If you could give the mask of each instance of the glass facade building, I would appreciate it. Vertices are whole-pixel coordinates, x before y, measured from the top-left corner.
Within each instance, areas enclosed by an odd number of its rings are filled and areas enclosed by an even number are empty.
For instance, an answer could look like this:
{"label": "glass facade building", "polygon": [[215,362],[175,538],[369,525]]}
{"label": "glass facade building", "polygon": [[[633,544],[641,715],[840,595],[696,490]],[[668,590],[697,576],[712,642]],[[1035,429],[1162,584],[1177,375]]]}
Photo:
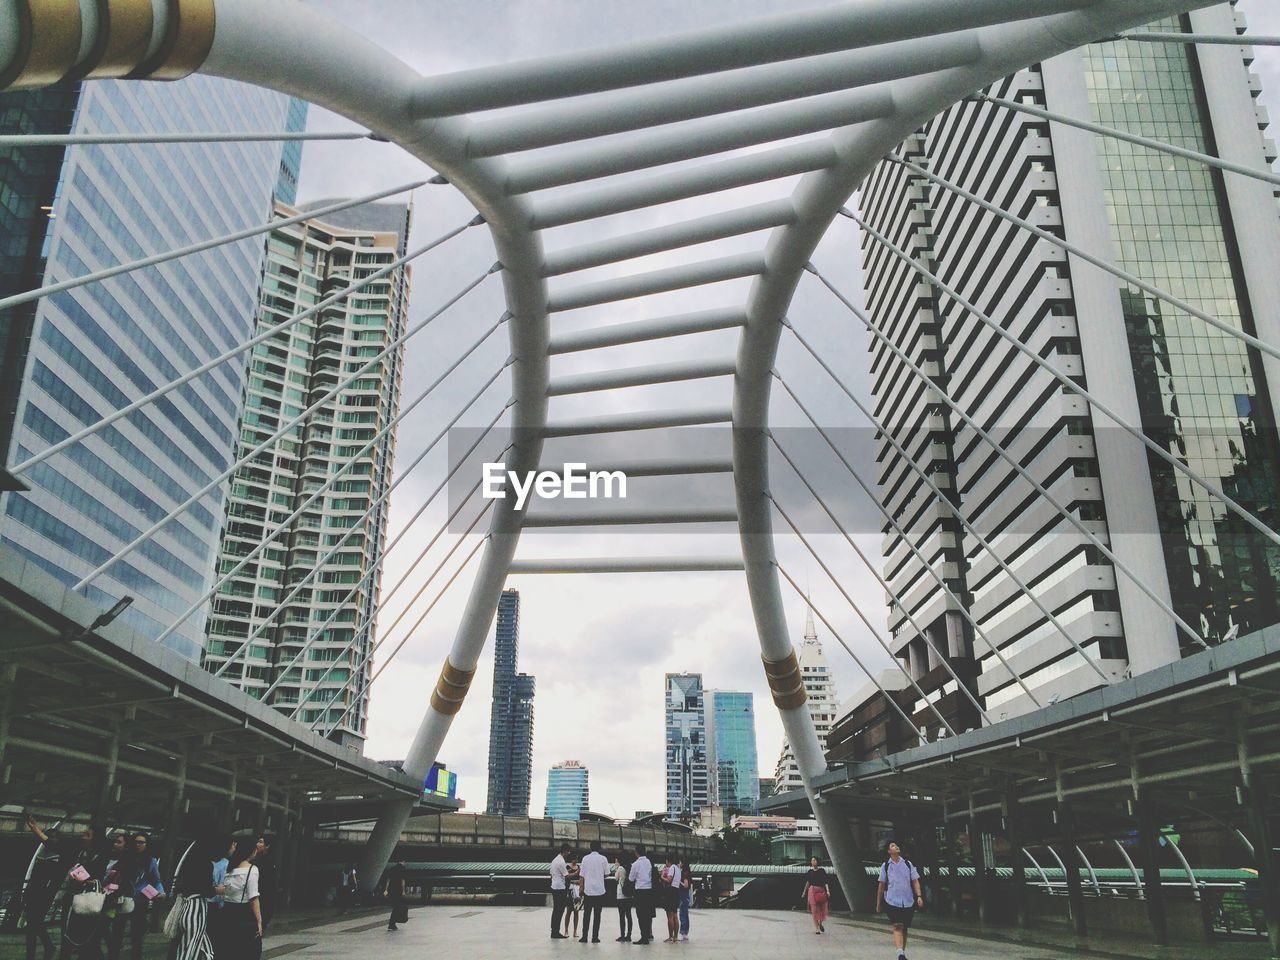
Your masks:
{"label": "glass facade building", "polygon": [[666,794],[668,815],[694,815],[710,803],[706,719],[702,674],[682,673],[665,675]]}
{"label": "glass facade building", "polygon": [[[223,678],[353,747],[362,745],[368,712],[368,682],[389,501],[395,431],[386,429],[398,411],[403,361],[402,346],[387,351],[407,325],[410,273],[404,266],[311,318],[256,345],[251,352],[235,451],[238,460],[267,445],[230,476],[217,575],[232,574],[214,596],[204,660],[206,668],[215,671],[228,663]],[[405,204],[367,204],[279,229],[268,235],[257,326],[260,333],[313,306],[325,296],[379,270],[403,254],[412,214]],[[371,361],[376,363],[358,379],[329,396],[349,375]],[[279,431],[316,403],[315,412],[273,440]],[[278,202],[275,216],[284,220],[298,211]],[[272,532],[309,501],[309,505],[278,534]],[[248,562],[244,559],[265,541],[270,543]]]}
{"label": "glass facade building", "polygon": [[[263,253],[260,239],[250,239],[44,298],[26,317],[5,317],[5,404],[7,464],[23,460],[249,338]],[[38,157],[27,178],[11,176],[25,164],[9,152],[3,189],[25,200],[4,206],[22,222],[6,225],[5,282],[56,282],[264,222],[282,161],[280,143],[77,146]],[[142,532],[211,483],[231,463],[240,411],[245,362],[234,359],[24,474],[29,491],[5,493],[0,511],[0,537],[6,545],[71,587]],[[282,130],[286,121],[286,96],[206,76],[169,84],[102,81],[83,85],[75,97],[71,133]],[[208,590],[219,538],[224,492],[217,483],[159,532],[110,567],[81,592],[104,608],[127,594],[134,601],[120,618],[144,636],[157,637]],[[4,132],[65,128],[71,94],[55,90],[4,98]],[[206,629],[203,612],[189,619],[165,643],[188,658],[199,659]]]}
{"label": "glass facade building", "polygon": [[[995,719],[1033,710],[1036,703],[994,653],[996,647],[1041,703],[1072,696],[1131,673],[1152,669],[1201,647],[956,414],[948,400],[968,411],[1063,506],[1209,642],[1276,623],[1280,551],[1226,509],[1222,501],[1169,466],[870,237],[862,238],[867,310],[882,335],[928,372],[947,397],[922,382],[876,337],[869,338],[874,406],[888,428],[879,441],[878,479],[884,501],[906,533],[884,528],[885,574],[901,601],[888,604],[894,651],[931,703],[913,697],[915,726],[938,730],[934,705],[960,730],[979,722],[947,664]],[[1273,385],[1243,343],[1160,300],[1083,263],[900,164],[884,162],[873,171],[859,198],[864,218],[1064,375],[1084,386],[1193,470],[1266,521],[1280,500]],[[1280,244],[1280,220],[1273,201],[1247,209],[1221,173],[1206,166],[971,99],[943,112],[898,148],[898,155],[1249,333],[1273,306],[1252,291],[1275,264],[1252,264],[1251,251]],[[1238,48],[1115,41],[1085,47],[1000,80],[989,93],[1210,154],[1231,143],[1233,160],[1262,168],[1274,159],[1263,112],[1252,103],[1259,86]],[[1223,5],[1154,24],[1150,29],[1224,34],[1240,27],[1239,14]],[[974,616],[975,630],[907,546],[909,539]],[[967,523],[925,486],[921,473],[929,476]],[[1056,625],[1014,580],[1006,565],[1054,617]]]}
{"label": "glass facade building", "polygon": [[497,610],[495,630],[493,693],[491,711],[486,813],[496,815],[527,816],[531,797],[535,677],[518,672],[520,594],[516,589],[503,590]]}
{"label": "glass facade building", "polygon": [[581,818],[581,814],[589,809],[589,770],[575,759],[553,765],[548,772],[547,792],[544,816],[548,818],[577,821]]}
{"label": "glass facade building", "polygon": [[721,808],[726,817],[734,813],[753,814],[758,812],[759,792],[758,759],[753,696],[751,692],[708,690],[705,694],[710,803]]}

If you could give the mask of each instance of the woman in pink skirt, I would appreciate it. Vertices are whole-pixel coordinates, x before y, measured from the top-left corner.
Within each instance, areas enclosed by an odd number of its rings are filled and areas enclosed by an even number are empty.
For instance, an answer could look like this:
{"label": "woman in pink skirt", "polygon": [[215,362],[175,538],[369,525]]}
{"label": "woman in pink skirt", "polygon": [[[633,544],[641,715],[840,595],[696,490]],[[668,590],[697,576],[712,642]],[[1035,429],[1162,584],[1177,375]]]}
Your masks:
{"label": "woman in pink skirt", "polygon": [[814,932],[819,935],[825,932],[824,924],[829,912],[829,875],[820,865],[817,856],[810,859],[810,868],[806,874],[806,881],[802,897],[807,903],[814,926]]}

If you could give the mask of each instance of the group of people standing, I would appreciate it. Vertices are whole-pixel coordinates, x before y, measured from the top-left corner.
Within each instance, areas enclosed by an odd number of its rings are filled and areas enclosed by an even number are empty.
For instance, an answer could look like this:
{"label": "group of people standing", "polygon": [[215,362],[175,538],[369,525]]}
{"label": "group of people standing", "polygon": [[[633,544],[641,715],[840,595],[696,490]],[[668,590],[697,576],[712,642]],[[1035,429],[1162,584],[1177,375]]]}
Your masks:
{"label": "group of people standing", "polygon": [[30,816],[26,824],[41,845],[22,894],[27,960],[36,960],[37,946],[43,946],[43,960],[51,960],[56,955],[48,924],[51,911],[61,925],[60,960],[75,956],[92,960],[119,960],[128,938],[131,960],[140,960],[152,915],[170,901],[165,926],[170,935],[169,960],[254,960],[261,955],[261,939],[273,905],[271,880],[264,881],[262,860],[270,845],[266,836],[236,840],[221,838],[196,841],[179,863],[171,897],[162,878],[159,859],[151,854],[151,838],[144,832],[116,832],[105,846],[97,844],[93,827],[86,827],[77,841],[63,838],[55,829],[45,830]]}
{"label": "group of people standing", "polygon": [[[688,940],[690,927],[689,912],[692,890],[692,877],[687,860],[667,855],[662,868],[655,868],[643,844],[637,845],[632,854],[619,853],[611,864],[601,851],[600,841],[591,841],[589,853],[579,861],[572,856],[572,848],[564,843],[550,865],[550,878],[553,907],[551,921],[551,939],[569,939],[570,922],[577,936],[579,914],[584,914],[579,942],[599,943],[601,916],[609,898],[606,882],[611,879],[615,885],[612,897],[620,918],[618,942],[646,945],[654,941],[653,924],[659,907],[666,912],[668,935],[664,942],[675,943]],[[640,936],[633,937],[637,925]]]}

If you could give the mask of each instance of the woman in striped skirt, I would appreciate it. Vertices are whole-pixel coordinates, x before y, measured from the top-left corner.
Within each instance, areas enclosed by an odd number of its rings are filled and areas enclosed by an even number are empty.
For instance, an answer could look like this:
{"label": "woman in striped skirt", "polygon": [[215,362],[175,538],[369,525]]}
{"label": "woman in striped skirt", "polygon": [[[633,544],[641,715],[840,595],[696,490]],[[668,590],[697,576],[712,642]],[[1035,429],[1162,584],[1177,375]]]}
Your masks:
{"label": "woman in striped skirt", "polygon": [[214,860],[222,856],[228,844],[224,841],[206,841],[198,844],[184,860],[176,878],[176,893],[183,898],[181,904],[175,904],[174,909],[180,909],[177,934],[172,956],[179,960],[212,960],[213,950],[208,934],[209,900],[223,892],[221,886],[214,886]]}

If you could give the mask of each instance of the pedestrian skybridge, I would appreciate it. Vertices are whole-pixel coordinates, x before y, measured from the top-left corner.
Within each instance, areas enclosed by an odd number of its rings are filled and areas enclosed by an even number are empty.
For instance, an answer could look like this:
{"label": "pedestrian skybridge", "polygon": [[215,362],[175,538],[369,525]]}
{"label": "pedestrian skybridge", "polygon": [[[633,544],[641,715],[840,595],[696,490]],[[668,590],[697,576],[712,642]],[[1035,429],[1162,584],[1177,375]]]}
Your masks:
{"label": "pedestrian skybridge", "polygon": [[[1254,762],[1268,762],[1250,709],[1235,723],[1199,731],[1186,710],[1226,724],[1222,684],[1168,707],[1140,702],[1149,684],[1174,683],[1184,670],[1218,674],[1208,667],[1219,654],[1178,665],[1178,632],[1192,642],[1200,632],[1176,613],[1126,545],[1106,543],[848,300],[848,343],[866,334],[883,343],[940,401],[1036,490],[1168,625],[1167,666],[1126,681],[1082,646],[992,548],[995,560],[1096,676],[1102,690],[1075,703],[1050,706],[1039,698],[993,643],[990,649],[1043,713],[1000,724],[956,675],[957,696],[968,696],[983,729],[958,731],[935,709],[945,738],[902,757],[901,769],[857,766],[829,774],[808,708],[783,606],[783,582],[804,592],[778,560],[777,535],[808,543],[792,508],[774,500],[771,458],[784,470],[799,469],[772,427],[773,400],[809,411],[774,365],[783,340],[810,356],[874,428],[884,426],[862,403],[800,317],[788,315],[799,286],[844,300],[810,258],[867,174],[932,116],[1009,73],[1162,18],[1193,11],[1208,35],[1145,36],[1148,41],[1201,43],[1201,55],[1239,42],[1230,10],[1209,0],[857,0],[691,34],[424,77],[376,45],[294,0],[0,0],[0,88],[35,89],[67,78],[177,79],[195,71],[230,77],[323,104],[421,159],[428,182],[461,190],[478,214],[451,232],[409,250],[394,266],[416,260],[463,231],[487,229],[497,256],[454,287],[452,278],[431,277],[450,297],[441,309],[412,324],[386,350],[397,350],[445,311],[485,284],[501,284],[506,306],[453,354],[431,384],[406,378],[404,415],[492,336],[506,336],[511,355],[471,396],[457,416],[490,414],[512,430],[500,458],[514,472],[560,469],[549,453],[557,441],[717,426],[733,429],[724,454],[654,458],[591,468],[626,467],[636,483],[721,478],[720,499],[692,505],[677,493],[646,510],[629,509],[624,500],[578,511],[515,510],[511,498],[489,501],[450,549],[407,583],[422,595],[439,575],[436,597],[478,556],[464,612],[404,770],[418,783],[429,769],[462,706],[508,574],[742,571],[757,627],[759,653],[808,795],[844,885],[855,886],[857,852],[838,813],[841,796],[890,795],[907,810],[944,796],[987,808],[994,779],[1035,777],[1034,768],[1060,770],[1032,789],[1041,794],[1129,790],[1140,802],[1147,781],[1189,757],[1189,773],[1216,794],[1249,787],[1239,770],[1193,768],[1234,756],[1242,737]],[[1242,523],[1279,545],[1277,531],[1142,431],[1135,412],[1108,399],[1103,384],[1085,387],[902,250],[907,225],[890,237],[859,220],[864,239],[929,284]],[[634,556],[619,536],[606,557],[532,557],[519,550],[523,530],[656,527],[683,531],[716,524],[739,533],[739,548],[726,555]],[[928,171],[915,173],[1247,345],[1269,365],[1280,359],[1280,313],[1259,312],[1255,337]],[[236,356],[243,356],[251,341],[23,462],[6,464],[9,484],[121,417]],[[1228,174],[1256,210],[1272,208],[1278,178],[1248,157],[1189,155]],[[389,799],[359,875],[367,883],[378,877],[417,798]],[[1171,726],[1170,753],[1146,759],[1141,725]],[[675,360],[641,364],[626,361],[633,344],[670,344]],[[87,575],[83,587],[193,502],[179,507]],[[873,486],[843,461],[891,528],[897,522]],[[276,440],[367,369],[359,369],[279,431]],[[181,141],[183,135],[113,135],[96,143]],[[381,642],[400,649],[417,627],[381,629]],[[559,403],[589,397],[591,416],[561,415]],[[963,515],[922,470],[922,480],[943,509]],[[261,336],[272,336],[324,308],[304,311]],[[0,309],[50,293],[48,288],[0,301]],[[701,198],[715,201],[690,217],[681,202]],[[975,646],[985,637],[966,605],[952,597],[976,631]],[[944,591],[944,570],[918,556]],[[1081,127],[1081,120],[1053,114],[1044,121]],[[677,265],[653,266],[653,258],[678,253]],[[870,634],[889,650],[880,629],[864,615]],[[342,299],[379,274],[332,294]],[[1264,653],[1262,640],[1233,649]],[[872,560],[867,574],[889,590]],[[399,450],[404,463],[427,450]],[[1036,111],[1013,100],[1003,110]]]}

